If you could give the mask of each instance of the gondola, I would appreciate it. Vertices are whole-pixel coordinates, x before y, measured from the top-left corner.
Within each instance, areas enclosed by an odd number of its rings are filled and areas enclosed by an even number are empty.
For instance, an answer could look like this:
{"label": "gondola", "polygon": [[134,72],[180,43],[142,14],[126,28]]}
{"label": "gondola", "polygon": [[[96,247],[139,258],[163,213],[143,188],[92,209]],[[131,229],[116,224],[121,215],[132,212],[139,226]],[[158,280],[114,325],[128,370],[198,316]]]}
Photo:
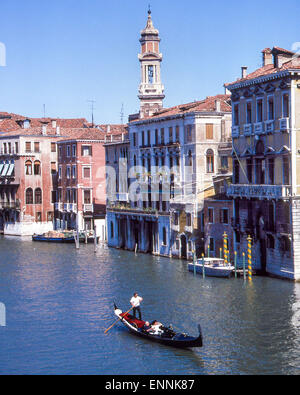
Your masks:
{"label": "gondola", "polygon": [[175,333],[171,327],[163,327],[163,333],[159,335],[152,334],[148,332],[144,327],[146,322],[137,319],[133,316],[128,313],[124,313],[114,304],[115,314],[125,326],[129,329],[130,333],[145,339],[170,346],[178,348],[198,348],[203,347],[202,331],[200,325],[198,325],[199,333],[199,337],[194,337],[181,333]]}

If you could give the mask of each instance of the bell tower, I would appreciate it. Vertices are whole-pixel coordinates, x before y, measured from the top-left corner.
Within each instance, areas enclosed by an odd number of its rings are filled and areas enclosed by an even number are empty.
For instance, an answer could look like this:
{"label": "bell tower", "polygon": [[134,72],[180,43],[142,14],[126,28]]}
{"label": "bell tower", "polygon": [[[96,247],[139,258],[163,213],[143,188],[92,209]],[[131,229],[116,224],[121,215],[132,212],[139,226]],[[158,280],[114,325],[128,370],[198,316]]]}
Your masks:
{"label": "bell tower", "polygon": [[141,46],[141,52],[138,57],[141,64],[141,82],[139,90],[140,108],[140,118],[150,116],[155,112],[159,110],[163,107],[163,99],[165,98],[164,91],[164,86],[162,85],[160,68],[162,60],[162,55],[159,51],[159,47],[160,39],[158,30],[154,28],[151,15],[151,11],[149,8],[147,24],[144,30],[141,31],[141,36],[140,40]]}

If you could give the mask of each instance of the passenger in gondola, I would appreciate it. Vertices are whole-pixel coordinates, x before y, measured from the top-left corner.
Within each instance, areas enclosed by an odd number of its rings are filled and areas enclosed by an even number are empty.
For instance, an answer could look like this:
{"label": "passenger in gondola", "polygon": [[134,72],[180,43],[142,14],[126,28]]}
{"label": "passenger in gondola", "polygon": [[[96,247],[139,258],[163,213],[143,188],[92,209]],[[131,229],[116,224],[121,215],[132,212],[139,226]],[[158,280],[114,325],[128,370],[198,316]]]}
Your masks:
{"label": "passenger in gondola", "polygon": [[150,329],[148,329],[148,332],[155,335],[159,335],[163,333],[164,332],[162,328],[163,328],[163,324],[162,324],[156,320],[152,322],[151,325]]}

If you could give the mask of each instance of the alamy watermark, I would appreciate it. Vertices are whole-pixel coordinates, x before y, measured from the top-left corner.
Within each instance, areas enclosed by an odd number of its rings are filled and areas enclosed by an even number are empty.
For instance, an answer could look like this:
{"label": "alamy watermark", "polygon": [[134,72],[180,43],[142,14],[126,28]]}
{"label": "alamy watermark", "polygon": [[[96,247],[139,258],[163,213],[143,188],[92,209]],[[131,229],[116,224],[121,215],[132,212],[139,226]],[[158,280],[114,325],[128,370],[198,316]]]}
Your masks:
{"label": "alamy watermark", "polygon": [[5,67],[6,65],[6,47],[4,43],[0,42],[0,67]]}
{"label": "alamy watermark", "polygon": [[4,304],[0,302],[0,327],[5,327],[6,325],[6,308]]}

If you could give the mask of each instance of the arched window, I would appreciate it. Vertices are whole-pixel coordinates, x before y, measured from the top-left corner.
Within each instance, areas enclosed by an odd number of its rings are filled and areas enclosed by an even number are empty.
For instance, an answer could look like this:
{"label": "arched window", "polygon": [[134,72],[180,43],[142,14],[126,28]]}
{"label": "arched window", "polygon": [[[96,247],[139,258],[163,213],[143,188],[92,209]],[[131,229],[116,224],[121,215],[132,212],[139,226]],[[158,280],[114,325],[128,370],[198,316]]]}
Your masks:
{"label": "arched window", "polygon": [[41,165],[40,161],[35,161],[34,164],[34,175],[40,175],[41,173]]}
{"label": "arched window", "polygon": [[35,204],[42,204],[42,192],[41,188],[36,188],[35,191]]}
{"label": "arched window", "polygon": [[32,162],[29,160],[25,162],[25,175],[32,175]]}
{"label": "arched window", "polygon": [[207,172],[208,173],[214,173],[214,154],[213,150],[209,149],[210,150],[207,150],[206,156]]}
{"label": "arched window", "polygon": [[26,204],[30,205],[33,204],[33,192],[32,188],[28,188],[26,191]]}

